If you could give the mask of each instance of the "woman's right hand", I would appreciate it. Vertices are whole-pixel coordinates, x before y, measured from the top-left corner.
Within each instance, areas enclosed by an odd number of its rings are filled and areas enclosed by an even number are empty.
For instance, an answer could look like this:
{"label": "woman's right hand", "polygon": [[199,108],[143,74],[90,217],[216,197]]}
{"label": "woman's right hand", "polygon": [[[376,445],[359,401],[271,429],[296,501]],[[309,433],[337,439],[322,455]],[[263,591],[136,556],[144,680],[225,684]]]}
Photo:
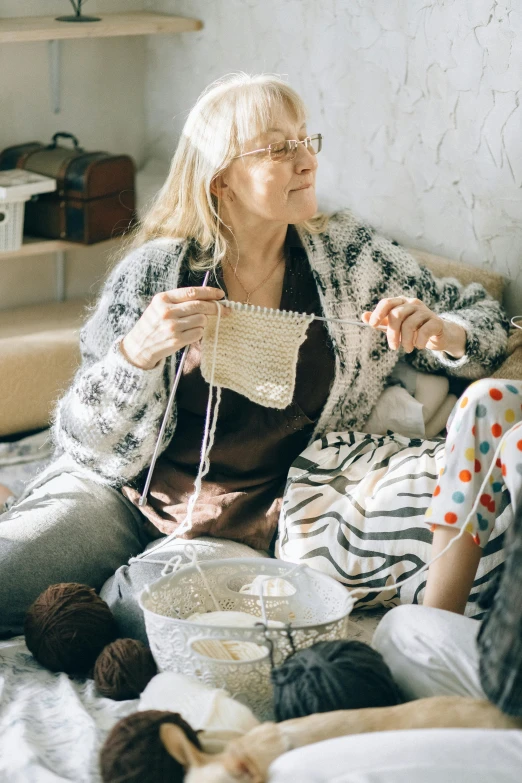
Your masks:
{"label": "woman's right hand", "polygon": [[139,320],[121,342],[121,350],[129,362],[143,370],[153,369],[163,358],[173,354],[184,347],[201,339],[208,315],[216,315],[216,306],[214,302],[223,298],[225,293],[220,289],[211,287],[187,287],[159,293],[155,295]]}

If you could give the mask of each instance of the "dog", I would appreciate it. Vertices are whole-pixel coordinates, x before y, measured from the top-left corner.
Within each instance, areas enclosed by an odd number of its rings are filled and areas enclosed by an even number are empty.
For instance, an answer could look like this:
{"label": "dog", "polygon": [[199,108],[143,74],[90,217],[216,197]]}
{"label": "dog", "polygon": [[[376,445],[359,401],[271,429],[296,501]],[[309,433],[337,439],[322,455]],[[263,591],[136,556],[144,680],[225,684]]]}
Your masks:
{"label": "dog", "polygon": [[336,737],[380,731],[437,728],[522,729],[522,719],[506,715],[488,701],[456,696],[441,696],[421,699],[389,707],[344,710],[317,714],[278,723],[264,723],[228,745],[222,753],[215,755],[206,754],[193,745],[179,726],[167,723],[160,726],[160,738],[167,752],[186,769],[185,783],[265,783],[270,764],[286,751]]}

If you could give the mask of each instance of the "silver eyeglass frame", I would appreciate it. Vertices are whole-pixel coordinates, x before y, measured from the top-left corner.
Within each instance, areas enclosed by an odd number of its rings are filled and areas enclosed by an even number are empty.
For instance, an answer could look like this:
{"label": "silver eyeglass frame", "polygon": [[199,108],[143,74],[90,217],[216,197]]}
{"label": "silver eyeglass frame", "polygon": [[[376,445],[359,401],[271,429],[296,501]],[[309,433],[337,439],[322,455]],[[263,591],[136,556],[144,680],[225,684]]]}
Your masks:
{"label": "silver eyeglass frame", "polygon": [[[289,148],[281,160],[293,160],[296,156],[298,145],[303,144],[307,150],[311,150],[313,154],[317,154],[321,151],[322,147],[323,136],[320,133],[305,137],[303,140],[285,139],[285,145],[289,144],[294,145]],[[281,144],[281,142],[276,142],[276,143],[268,145],[268,147],[258,149],[243,153],[234,157],[233,159],[241,158],[250,155],[263,152],[267,152],[271,160],[275,160],[272,156],[272,148]],[[311,146],[313,140],[318,140],[318,149],[316,153]]]}

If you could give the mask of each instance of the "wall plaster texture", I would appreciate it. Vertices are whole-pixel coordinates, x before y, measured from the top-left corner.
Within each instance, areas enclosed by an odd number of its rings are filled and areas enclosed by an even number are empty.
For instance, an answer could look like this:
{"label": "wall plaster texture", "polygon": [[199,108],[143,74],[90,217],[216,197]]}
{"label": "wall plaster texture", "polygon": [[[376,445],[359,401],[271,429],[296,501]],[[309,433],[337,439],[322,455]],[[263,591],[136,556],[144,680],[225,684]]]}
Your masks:
{"label": "wall plaster texture", "polygon": [[522,310],[522,0],[208,0],[152,0],[153,10],[202,18],[205,26],[200,33],[147,40],[146,134],[148,151],[167,160],[173,154],[186,114],[202,89],[212,80],[232,70],[282,73],[304,97],[310,109],[309,131],[322,132],[325,138],[318,181],[321,205],[328,210],[346,206],[399,242],[497,271],[511,279],[505,301],[511,315]]}

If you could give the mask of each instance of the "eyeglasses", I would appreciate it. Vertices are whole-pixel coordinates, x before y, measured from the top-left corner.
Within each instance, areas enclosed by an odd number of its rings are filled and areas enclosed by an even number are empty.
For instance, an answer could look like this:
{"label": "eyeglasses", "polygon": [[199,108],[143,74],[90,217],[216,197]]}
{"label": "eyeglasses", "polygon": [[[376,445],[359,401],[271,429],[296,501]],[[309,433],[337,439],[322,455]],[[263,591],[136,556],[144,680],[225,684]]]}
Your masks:
{"label": "eyeglasses", "polygon": [[265,148],[258,149],[244,153],[234,157],[239,158],[258,153],[267,153],[270,159],[274,161],[292,160],[296,157],[298,145],[304,145],[307,150],[313,154],[318,154],[322,148],[322,134],[317,134],[312,136],[308,136],[301,141],[297,140],[286,140],[274,143]]}

